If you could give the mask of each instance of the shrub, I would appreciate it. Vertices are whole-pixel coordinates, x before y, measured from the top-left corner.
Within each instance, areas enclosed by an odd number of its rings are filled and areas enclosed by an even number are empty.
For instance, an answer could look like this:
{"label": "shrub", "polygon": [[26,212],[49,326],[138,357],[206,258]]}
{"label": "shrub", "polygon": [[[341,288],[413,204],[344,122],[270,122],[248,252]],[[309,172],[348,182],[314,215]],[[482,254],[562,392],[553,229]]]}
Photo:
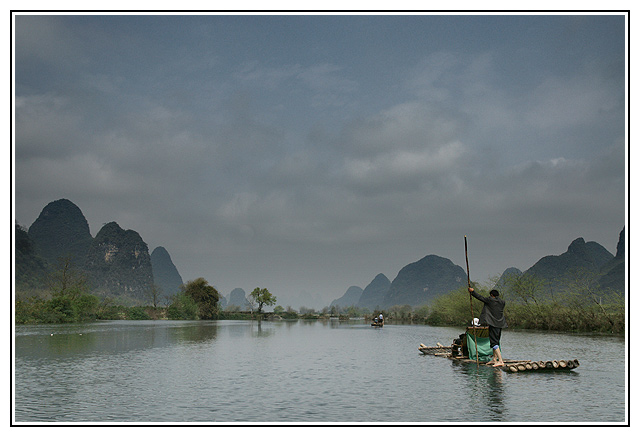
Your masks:
{"label": "shrub", "polygon": [[181,292],[173,296],[173,301],[167,310],[167,318],[175,320],[193,320],[197,319],[198,310],[198,306],[194,299],[182,292]]}
{"label": "shrub", "polygon": [[83,321],[94,320],[97,318],[97,313],[99,302],[98,297],[88,294],[82,294],[76,298],[72,302],[72,307],[74,315],[74,320],[79,322]]}
{"label": "shrub", "polygon": [[130,320],[148,320],[151,318],[150,317],[144,309],[139,307],[131,307],[127,309],[127,319]]}
{"label": "shrub", "polygon": [[218,307],[219,295],[218,291],[203,278],[199,278],[188,282],[183,287],[183,293],[188,297],[196,304],[196,314],[198,318],[208,320],[217,318],[219,309]]}
{"label": "shrub", "polygon": [[[434,299],[432,306],[432,310],[426,320],[428,324],[439,325],[450,325],[465,326],[471,323],[471,309],[469,293],[466,286]],[[478,301],[474,302],[474,316],[478,317],[481,310],[481,306],[477,305]]]}

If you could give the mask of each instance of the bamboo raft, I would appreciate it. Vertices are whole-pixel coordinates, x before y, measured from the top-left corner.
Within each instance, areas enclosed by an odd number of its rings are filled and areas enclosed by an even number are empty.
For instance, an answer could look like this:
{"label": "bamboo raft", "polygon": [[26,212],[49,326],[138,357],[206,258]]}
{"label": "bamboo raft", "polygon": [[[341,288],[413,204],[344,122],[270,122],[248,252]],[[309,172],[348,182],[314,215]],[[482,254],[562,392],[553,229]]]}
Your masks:
{"label": "bamboo raft", "polygon": [[421,352],[426,355],[434,355],[447,354],[451,354],[452,350],[451,346],[447,347],[437,342],[437,346],[433,346],[429,347],[421,343],[418,349]]}
{"label": "bamboo raft", "polygon": [[508,373],[517,373],[531,371],[555,371],[570,370],[574,369],[580,365],[579,361],[576,359],[570,360],[558,360],[536,361],[531,361],[511,363],[505,363],[505,366],[500,367],[500,369]]}
{"label": "bamboo raft", "polygon": [[[536,361],[530,360],[504,359],[505,365],[497,368],[507,373],[539,372],[558,371],[568,371],[577,368],[580,364],[577,359],[561,360],[546,360]],[[439,343],[435,346],[426,346],[421,343],[418,350],[425,355],[431,355],[445,357],[457,362],[476,364],[476,361],[471,359],[467,356],[454,356],[452,352],[452,346],[447,347]],[[479,365],[486,366],[486,363],[478,362]]]}

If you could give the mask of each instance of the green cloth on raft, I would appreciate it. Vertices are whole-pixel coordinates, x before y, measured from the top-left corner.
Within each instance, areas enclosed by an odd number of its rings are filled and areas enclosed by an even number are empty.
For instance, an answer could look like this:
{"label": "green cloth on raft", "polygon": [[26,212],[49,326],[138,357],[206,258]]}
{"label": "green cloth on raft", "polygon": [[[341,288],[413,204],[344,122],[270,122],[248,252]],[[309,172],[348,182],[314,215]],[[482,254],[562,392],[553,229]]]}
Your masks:
{"label": "green cloth on raft", "polygon": [[[478,362],[485,362],[490,361],[493,356],[493,351],[490,346],[490,342],[488,337],[477,337],[477,342]],[[476,360],[476,348],[473,335],[467,332],[466,337],[468,351],[469,355],[469,359]]]}

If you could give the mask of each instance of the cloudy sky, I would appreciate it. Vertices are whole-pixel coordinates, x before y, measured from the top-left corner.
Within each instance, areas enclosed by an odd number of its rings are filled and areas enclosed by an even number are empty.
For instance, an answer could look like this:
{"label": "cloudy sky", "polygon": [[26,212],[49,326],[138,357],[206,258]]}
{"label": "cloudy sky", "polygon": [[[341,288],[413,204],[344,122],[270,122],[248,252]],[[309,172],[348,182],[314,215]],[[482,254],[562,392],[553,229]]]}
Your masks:
{"label": "cloudy sky", "polygon": [[432,253],[465,267],[464,234],[468,236],[471,279],[482,282],[512,266],[525,270],[543,256],[562,254],[576,237],[598,242],[614,254],[619,233],[625,225],[625,17],[621,15],[478,15],[329,15],[61,16],[15,15],[15,94],[14,179],[15,221],[28,228],[49,202],[66,197],[83,210],[94,237],[105,222],[116,221],[122,228],[137,230],[151,250],[165,246],[185,281],[202,276],[226,295],[234,288],[268,287],[283,305],[323,307],[354,285],[364,287],[380,272],[393,280],[402,267]]}

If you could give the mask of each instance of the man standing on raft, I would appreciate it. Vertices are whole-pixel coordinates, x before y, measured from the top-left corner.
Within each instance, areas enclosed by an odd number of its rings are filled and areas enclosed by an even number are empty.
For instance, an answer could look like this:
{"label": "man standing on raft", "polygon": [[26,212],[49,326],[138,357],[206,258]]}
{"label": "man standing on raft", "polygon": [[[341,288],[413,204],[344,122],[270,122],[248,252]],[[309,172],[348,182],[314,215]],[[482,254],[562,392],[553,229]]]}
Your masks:
{"label": "man standing on raft", "polygon": [[468,290],[471,295],[484,303],[479,319],[481,325],[489,325],[489,335],[490,345],[493,350],[493,358],[485,364],[495,367],[505,366],[500,351],[500,345],[501,329],[508,327],[504,315],[505,302],[499,298],[499,292],[491,289],[489,297],[484,297],[475,292],[473,288],[469,287]]}

